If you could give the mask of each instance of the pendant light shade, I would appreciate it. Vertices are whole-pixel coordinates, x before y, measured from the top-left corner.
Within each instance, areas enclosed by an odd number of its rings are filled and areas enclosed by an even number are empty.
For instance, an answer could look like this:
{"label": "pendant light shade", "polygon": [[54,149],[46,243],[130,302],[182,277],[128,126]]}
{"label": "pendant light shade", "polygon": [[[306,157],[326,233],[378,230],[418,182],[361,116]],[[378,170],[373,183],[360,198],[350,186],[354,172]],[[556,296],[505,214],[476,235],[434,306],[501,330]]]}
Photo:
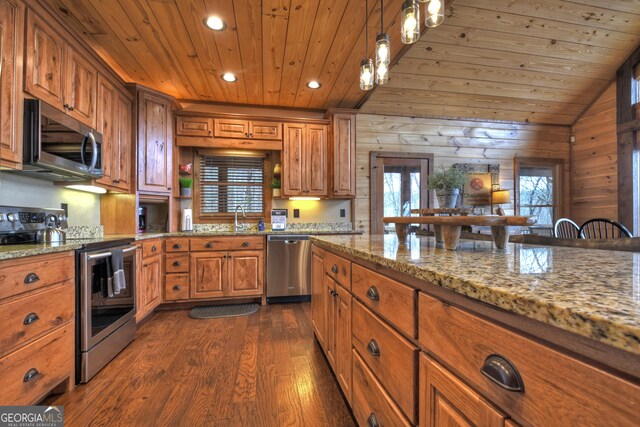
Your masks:
{"label": "pendant light shade", "polygon": [[360,70],[360,90],[369,90],[373,88],[374,84],[374,65],[372,59],[363,59],[361,63]]}
{"label": "pendant light shade", "polygon": [[413,44],[420,38],[420,12],[418,4],[415,0],[408,0],[403,3],[402,9],[401,26],[401,41],[405,44]]}
{"label": "pendant light shade", "polygon": [[425,25],[431,28],[439,26],[444,20],[444,12],[445,8],[444,6],[445,0],[430,0],[427,5],[426,12]]}
{"label": "pendant light shade", "polygon": [[380,11],[381,15],[380,26],[381,27],[380,32],[377,36],[376,41],[376,58],[375,62],[376,70],[376,84],[381,85],[386,84],[389,80],[390,52],[390,37],[384,30],[384,4],[382,0],[380,2]]}

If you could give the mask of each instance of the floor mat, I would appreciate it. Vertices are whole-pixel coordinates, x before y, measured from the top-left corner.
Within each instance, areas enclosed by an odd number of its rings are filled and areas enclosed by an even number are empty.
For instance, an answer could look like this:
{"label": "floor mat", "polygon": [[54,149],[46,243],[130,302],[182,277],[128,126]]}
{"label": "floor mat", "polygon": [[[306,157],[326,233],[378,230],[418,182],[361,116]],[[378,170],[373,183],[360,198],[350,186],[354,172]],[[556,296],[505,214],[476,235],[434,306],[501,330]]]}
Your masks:
{"label": "floor mat", "polygon": [[251,304],[220,305],[216,306],[206,306],[196,307],[191,310],[189,314],[190,317],[196,319],[205,319],[230,317],[250,315],[258,311],[260,305],[256,303]]}

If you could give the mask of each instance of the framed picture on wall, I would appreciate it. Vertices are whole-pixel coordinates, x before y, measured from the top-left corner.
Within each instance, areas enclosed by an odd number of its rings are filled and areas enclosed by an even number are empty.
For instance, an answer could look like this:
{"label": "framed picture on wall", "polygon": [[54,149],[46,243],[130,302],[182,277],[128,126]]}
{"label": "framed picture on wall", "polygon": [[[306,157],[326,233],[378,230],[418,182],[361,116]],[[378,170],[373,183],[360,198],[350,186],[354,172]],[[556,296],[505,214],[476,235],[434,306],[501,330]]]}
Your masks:
{"label": "framed picture on wall", "polygon": [[492,173],[468,173],[466,183],[465,182],[463,201],[464,206],[486,206],[491,205],[492,177]]}

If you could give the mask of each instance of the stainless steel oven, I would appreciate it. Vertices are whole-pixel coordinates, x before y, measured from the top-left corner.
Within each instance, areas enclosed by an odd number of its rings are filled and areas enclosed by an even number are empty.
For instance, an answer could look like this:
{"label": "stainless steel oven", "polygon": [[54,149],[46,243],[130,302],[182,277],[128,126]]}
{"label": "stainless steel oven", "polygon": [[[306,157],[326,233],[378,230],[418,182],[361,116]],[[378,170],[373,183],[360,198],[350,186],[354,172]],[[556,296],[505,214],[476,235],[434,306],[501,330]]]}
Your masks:
{"label": "stainless steel oven", "polygon": [[[77,350],[76,379],[81,383],[87,382],[133,340],[135,333],[136,253],[136,248],[131,239],[101,242],[95,244],[89,244],[77,251],[77,332],[76,336]],[[117,293],[113,288],[112,250],[122,249],[126,287]]]}

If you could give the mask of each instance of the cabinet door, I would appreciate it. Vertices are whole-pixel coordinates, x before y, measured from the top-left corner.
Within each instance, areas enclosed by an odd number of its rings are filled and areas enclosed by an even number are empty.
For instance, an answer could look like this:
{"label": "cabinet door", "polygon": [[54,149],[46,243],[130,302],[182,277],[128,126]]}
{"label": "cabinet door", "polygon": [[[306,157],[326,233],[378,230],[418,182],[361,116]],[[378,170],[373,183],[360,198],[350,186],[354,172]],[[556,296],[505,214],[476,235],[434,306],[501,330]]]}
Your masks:
{"label": "cabinet door", "polygon": [[284,124],[284,137],[282,158],[283,162],[282,185],[282,192],[284,196],[297,196],[303,194],[303,157],[305,134],[306,129],[304,124]]}
{"label": "cabinet door", "polygon": [[306,196],[327,196],[327,180],[328,176],[327,165],[327,130],[325,125],[308,125],[307,132],[307,139],[304,143],[304,156],[303,173],[305,177],[303,185],[303,191]]}
{"label": "cabinet door", "polygon": [[334,295],[335,289],[337,285],[335,281],[328,276],[325,275],[323,280],[325,285],[324,312],[324,318],[326,327],[325,342],[324,351],[325,349],[325,354],[334,372],[336,367],[335,360],[336,332],[335,323],[336,325],[337,299]]}
{"label": "cabinet door", "polygon": [[171,164],[172,148],[171,125],[171,105],[169,100],[140,91],[138,95],[138,190],[142,192],[160,193],[165,194],[171,193]]}
{"label": "cabinet door", "polygon": [[356,160],[355,143],[356,137],[355,132],[355,116],[348,114],[334,114],[332,124],[331,157],[328,161],[332,162],[331,187],[331,192],[333,196],[340,197],[355,197],[355,176]]}
{"label": "cabinet door", "polygon": [[92,128],[96,128],[96,92],[97,70],[88,60],[72,48],[67,45],[66,50],[65,87],[65,94],[64,99],[68,114],[74,117]]}
{"label": "cabinet door", "polygon": [[190,255],[190,298],[196,299],[220,297],[225,296],[225,285],[228,276],[227,273],[226,252],[192,252]]}
{"label": "cabinet door", "polygon": [[311,314],[312,324],[318,340],[323,347],[325,346],[324,339],[326,333],[324,301],[327,296],[324,281],[324,260],[320,253],[313,249],[311,265],[312,270],[311,285]]}
{"label": "cabinet door", "polygon": [[117,96],[115,87],[107,80],[99,74],[98,79],[98,89],[97,124],[96,128],[98,132],[102,134],[101,154],[102,162],[103,177],[95,181],[99,184],[110,186],[114,185],[117,178],[118,158],[118,153],[117,140],[115,136],[119,124],[116,114],[116,100]]}
{"label": "cabinet door", "polygon": [[159,254],[143,261],[142,274],[142,281],[141,285],[142,289],[137,290],[144,292],[144,310],[145,314],[151,311],[160,304],[161,300],[162,278],[162,256]]}
{"label": "cabinet door", "polygon": [[277,122],[259,121],[251,121],[249,124],[249,137],[253,139],[272,140],[282,140],[282,124]]}
{"label": "cabinet door", "polygon": [[21,62],[20,37],[21,33],[19,29],[22,21],[21,7],[11,1],[2,1],[0,5],[0,112],[0,165],[14,168],[19,167],[22,159],[22,142],[19,138],[18,124],[22,122],[20,114],[22,109],[19,97],[20,90],[18,82],[20,77],[20,71],[18,67]]}
{"label": "cabinet door", "polygon": [[351,389],[352,379],[351,375],[352,361],[352,341],[351,318],[351,294],[339,285],[335,285],[335,290],[337,294],[335,298],[337,311],[336,315],[335,332],[335,348],[336,376],[341,387],[349,403],[351,403]]}
{"label": "cabinet door", "polygon": [[62,110],[64,102],[63,86],[64,72],[64,41],[55,31],[30,9],[27,12],[25,90],[34,96]]}
{"label": "cabinet door", "polygon": [[131,144],[132,138],[131,115],[132,103],[129,98],[118,92],[116,104],[116,116],[118,125],[114,136],[117,141],[117,150],[114,154],[115,163],[113,169],[116,181],[116,186],[121,190],[127,193],[131,191],[131,176],[132,170],[131,166],[132,148]]}
{"label": "cabinet door", "polygon": [[505,417],[498,412],[479,395],[446,369],[422,353],[420,359],[420,427],[478,426],[495,427],[503,426]]}
{"label": "cabinet door", "polygon": [[229,279],[227,291],[228,296],[257,296],[262,295],[263,291],[264,277],[264,251],[235,251],[228,253],[227,258]]}
{"label": "cabinet door", "polygon": [[215,123],[214,136],[221,138],[249,138],[249,122],[245,120],[229,119],[215,119]]}
{"label": "cabinet door", "polygon": [[196,117],[176,116],[176,135],[188,136],[213,137],[213,124],[214,120],[212,118],[200,117]]}

